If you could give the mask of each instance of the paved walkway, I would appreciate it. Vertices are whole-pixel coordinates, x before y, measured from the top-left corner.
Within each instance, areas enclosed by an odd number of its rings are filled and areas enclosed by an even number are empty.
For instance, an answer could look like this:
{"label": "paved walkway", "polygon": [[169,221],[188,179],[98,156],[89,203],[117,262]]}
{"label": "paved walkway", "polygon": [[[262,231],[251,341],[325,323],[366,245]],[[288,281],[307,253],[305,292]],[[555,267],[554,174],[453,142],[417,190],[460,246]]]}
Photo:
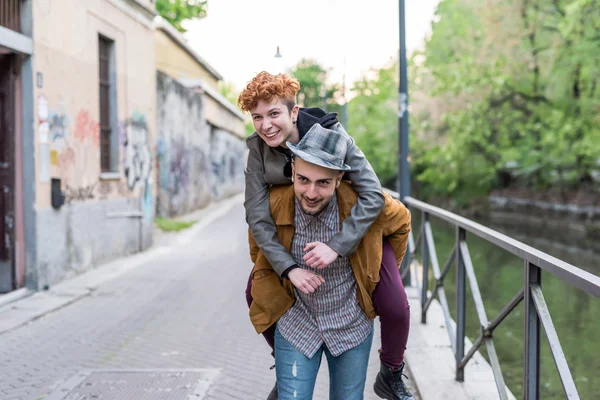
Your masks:
{"label": "paved walkway", "polygon": [[[0,321],[12,321],[0,335],[0,400],[38,400],[55,391],[81,371],[103,369],[207,369],[217,372],[204,399],[265,399],[275,380],[269,348],[261,337],[255,333],[248,319],[244,291],[251,265],[247,249],[247,233],[241,201],[231,201],[221,207],[198,215],[201,222],[183,234],[160,237],[157,245],[146,253],[114,262],[56,287],[47,293],[41,293],[0,308]],[[379,342],[377,330],[373,347],[365,399],[377,399],[371,387],[379,367],[377,352]],[[327,399],[327,369],[324,361],[314,399]],[[29,322],[17,318],[25,314],[31,320],[40,306],[51,301],[60,308]]]}

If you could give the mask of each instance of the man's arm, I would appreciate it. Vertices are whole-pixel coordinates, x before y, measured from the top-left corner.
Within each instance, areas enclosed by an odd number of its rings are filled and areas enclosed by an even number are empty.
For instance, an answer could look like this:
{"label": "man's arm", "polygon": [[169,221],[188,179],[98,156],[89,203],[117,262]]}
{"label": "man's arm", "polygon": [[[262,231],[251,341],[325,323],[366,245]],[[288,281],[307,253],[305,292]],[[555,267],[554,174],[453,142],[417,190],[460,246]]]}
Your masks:
{"label": "man's arm", "polygon": [[[269,186],[264,180],[264,169],[263,160],[258,149],[253,146],[249,146],[249,151],[247,164],[245,172],[245,198],[244,205],[246,213],[246,221],[249,227],[251,235],[254,239],[254,243],[259,247],[277,274],[281,276],[286,270],[296,264],[292,257],[280,243],[276,234],[276,228],[270,212],[269,195]],[[251,248],[251,258],[252,256],[252,246]]]}
{"label": "man's arm", "polygon": [[393,249],[399,266],[400,265],[407,249],[408,238],[411,228],[411,215],[409,210],[398,200],[394,199],[385,193],[385,206],[379,217],[382,225],[382,232],[383,236],[387,237]]}

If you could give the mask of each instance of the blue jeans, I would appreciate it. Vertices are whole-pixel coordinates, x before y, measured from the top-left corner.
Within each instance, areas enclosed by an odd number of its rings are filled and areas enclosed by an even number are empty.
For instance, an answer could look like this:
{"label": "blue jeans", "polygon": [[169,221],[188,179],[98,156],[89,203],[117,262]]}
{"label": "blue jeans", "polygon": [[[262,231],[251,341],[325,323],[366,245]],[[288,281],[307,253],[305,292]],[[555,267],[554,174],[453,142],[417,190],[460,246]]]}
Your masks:
{"label": "blue jeans", "polygon": [[324,344],[310,359],[295,349],[280,333],[276,328],[275,333],[275,354],[276,372],[279,400],[312,400],[317,374],[321,364],[322,354],[325,353],[328,362],[330,383],[330,400],[363,400],[368,363],[373,336],[373,332],[359,345],[336,357],[332,355]]}

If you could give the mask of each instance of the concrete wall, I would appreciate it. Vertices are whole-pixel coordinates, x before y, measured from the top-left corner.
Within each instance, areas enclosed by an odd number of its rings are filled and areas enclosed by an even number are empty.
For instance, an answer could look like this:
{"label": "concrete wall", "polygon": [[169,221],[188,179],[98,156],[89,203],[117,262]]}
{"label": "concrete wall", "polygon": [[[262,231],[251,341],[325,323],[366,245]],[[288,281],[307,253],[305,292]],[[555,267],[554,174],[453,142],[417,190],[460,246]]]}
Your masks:
{"label": "concrete wall", "polygon": [[246,147],[244,141],[238,136],[228,131],[209,125],[205,117],[205,111],[208,97],[186,88],[170,77],[158,71],[157,76],[158,119],[157,124],[157,168],[158,181],[157,214],[161,216],[172,216],[181,215],[203,207],[213,200],[218,200],[243,191]]}
{"label": "concrete wall", "polygon": [[[33,2],[35,99],[35,156],[36,162],[37,264],[32,274],[28,270],[28,277],[34,280],[37,287],[57,282],[72,273],[82,271],[107,260],[148,247],[151,243],[152,222],[154,211],[154,172],[152,161],[156,114],[156,82],[152,12],[140,7],[132,7],[132,0],[47,0]],[[100,170],[99,81],[98,35],[114,40],[116,99],[115,131],[118,163],[113,174],[103,174]],[[66,195],[66,204],[56,210],[51,207],[51,181],[60,178],[61,188]]]}
{"label": "concrete wall", "polygon": [[161,216],[171,216],[183,214],[207,205],[211,199],[210,190],[211,186],[209,146],[210,128],[203,118],[203,102],[201,96],[186,88],[165,74],[157,72],[157,83],[158,116],[157,125],[157,171],[158,179],[157,214]]}
{"label": "concrete wall", "polygon": [[[205,115],[208,122],[212,125],[232,133],[242,139],[245,137],[245,133],[244,120],[234,114],[210,94],[206,93],[204,97],[205,99]],[[223,102],[228,100],[221,99]]]}
{"label": "concrete wall", "polygon": [[219,128],[213,127],[211,131],[210,146],[210,158],[212,166],[211,182],[212,196],[213,200],[218,200],[240,192],[244,189],[244,172],[247,148],[244,141],[236,135]]}

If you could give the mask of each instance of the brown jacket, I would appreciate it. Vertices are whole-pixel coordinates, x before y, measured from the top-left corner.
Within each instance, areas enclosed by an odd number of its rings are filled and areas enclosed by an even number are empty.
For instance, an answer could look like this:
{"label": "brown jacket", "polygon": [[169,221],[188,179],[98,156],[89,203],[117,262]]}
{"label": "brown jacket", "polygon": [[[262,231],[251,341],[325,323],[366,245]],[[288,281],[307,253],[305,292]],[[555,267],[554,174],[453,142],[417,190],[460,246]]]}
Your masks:
{"label": "brown jacket", "polygon": [[[394,250],[399,266],[406,250],[411,220],[410,213],[401,202],[386,194],[384,208],[361,241],[356,251],[350,257],[352,268],[357,281],[359,304],[370,319],[376,316],[372,301],[372,294],[379,280],[379,272],[382,259],[382,239],[386,236]],[[251,321],[258,333],[262,333],[273,324],[294,304],[295,298],[292,284],[288,279],[280,279],[249,233],[250,255],[255,265],[252,274],[252,285],[251,292],[253,300],[249,313]],[[279,241],[289,252],[295,232],[294,220],[295,214],[295,198],[293,185],[274,187],[270,193],[270,206]],[[352,208],[357,201],[357,196],[348,182],[343,181],[336,191],[340,214],[340,223],[350,215]]]}

